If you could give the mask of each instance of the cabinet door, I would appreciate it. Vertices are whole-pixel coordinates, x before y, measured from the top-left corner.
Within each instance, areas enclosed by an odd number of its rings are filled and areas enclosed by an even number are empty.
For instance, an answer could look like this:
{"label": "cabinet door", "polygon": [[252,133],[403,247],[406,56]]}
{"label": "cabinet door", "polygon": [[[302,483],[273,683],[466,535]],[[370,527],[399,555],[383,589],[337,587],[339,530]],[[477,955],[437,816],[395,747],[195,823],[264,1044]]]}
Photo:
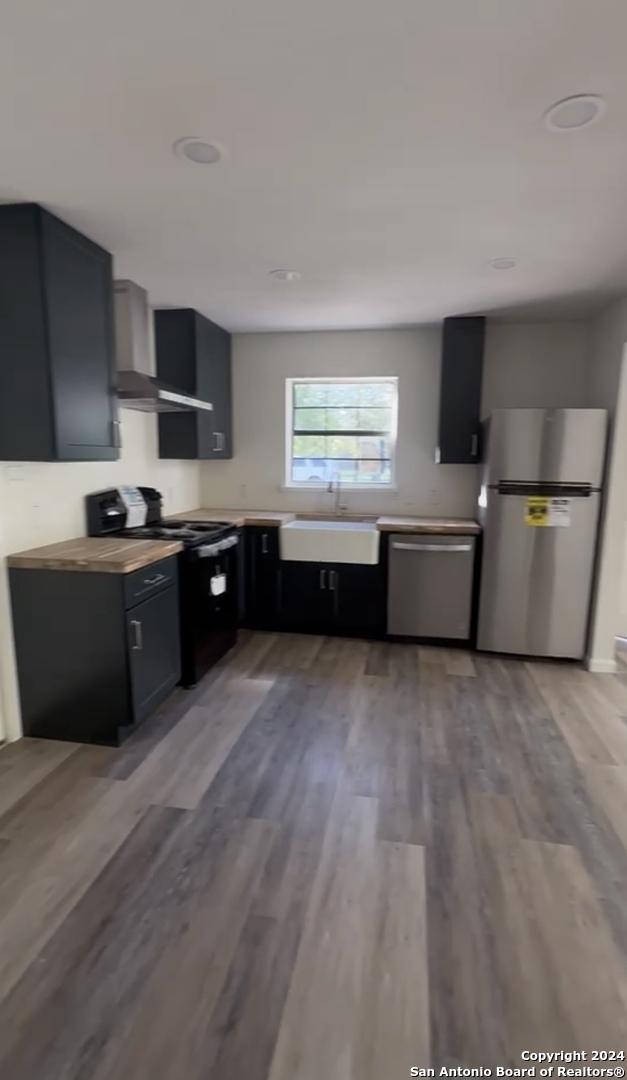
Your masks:
{"label": "cabinet door", "polygon": [[435,459],[440,463],[477,463],[480,453],[480,414],[485,317],[457,317],[444,320],[442,355],[439,425],[439,442]]}
{"label": "cabinet door", "polygon": [[349,634],[356,636],[375,637],[383,636],[385,628],[385,607],[384,580],[381,566],[336,564],[330,572],[330,587],[333,599],[334,620],[338,633]]}
{"label": "cabinet door", "polygon": [[246,568],[246,621],[249,626],[260,629],[272,629],[276,627],[278,615],[279,561],[279,529],[274,527],[269,528],[248,526],[245,530]]}
{"label": "cabinet door", "polygon": [[144,719],[179,681],[181,673],[178,592],[177,588],[169,588],[132,609],[126,613],[127,635],[133,715],[135,723]]}
{"label": "cabinet door", "polygon": [[281,560],[279,570],[280,618],[283,629],[310,632],[329,632],[333,630],[334,616],[334,594],[330,587],[330,571],[329,564]]}
{"label": "cabinet door", "polygon": [[59,460],[85,460],[112,459],[118,456],[116,428],[117,412],[113,371],[113,296],[112,261],[109,254],[57,219],[44,213],[42,217],[42,234],[49,347],[56,427],[56,453]]}
{"label": "cabinet door", "polygon": [[212,403],[213,411],[199,416],[199,457],[209,460],[232,458],[231,387],[231,338],[227,331],[201,316],[197,316],[197,394]]}
{"label": "cabinet door", "polygon": [[[196,314],[193,309],[163,309],[154,312],[155,349],[157,374],[158,378],[178,390],[191,396],[197,396],[196,373],[196,335],[195,330]],[[211,424],[210,414],[191,412],[158,413],[159,457],[163,459],[180,459],[195,460],[200,456],[198,443],[202,425]]]}
{"label": "cabinet door", "polygon": [[214,357],[216,389],[215,395],[217,407],[215,413],[215,424],[217,431],[220,449],[215,456],[222,459],[229,459],[233,456],[232,439],[232,398],[231,375],[231,336],[224,331],[220,331],[219,338],[216,342],[216,352]]}

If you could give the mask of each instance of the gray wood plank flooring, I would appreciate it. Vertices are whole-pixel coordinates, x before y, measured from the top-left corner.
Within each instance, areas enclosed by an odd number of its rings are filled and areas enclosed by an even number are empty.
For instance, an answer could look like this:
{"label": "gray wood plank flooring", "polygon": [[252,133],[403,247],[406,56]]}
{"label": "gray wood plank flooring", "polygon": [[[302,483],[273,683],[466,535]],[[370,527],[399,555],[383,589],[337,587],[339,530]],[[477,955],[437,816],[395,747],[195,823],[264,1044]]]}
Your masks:
{"label": "gray wood plank flooring", "polygon": [[567,664],[531,663],[446,649],[290,635],[249,634],[194,692],[179,692],[119,750],[25,739],[0,751],[0,1075],[17,1080],[293,1080],[365,1080],[409,1076],[411,1065],[520,1065],[521,1049],[627,1049],[627,663],[613,676],[591,675]]}

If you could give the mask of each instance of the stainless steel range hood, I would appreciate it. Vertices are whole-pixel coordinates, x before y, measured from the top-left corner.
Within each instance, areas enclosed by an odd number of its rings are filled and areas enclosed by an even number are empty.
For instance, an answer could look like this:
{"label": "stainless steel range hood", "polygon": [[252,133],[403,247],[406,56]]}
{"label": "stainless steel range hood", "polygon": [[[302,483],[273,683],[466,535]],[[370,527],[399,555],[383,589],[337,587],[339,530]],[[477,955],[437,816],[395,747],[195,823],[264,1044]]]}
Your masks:
{"label": "stainless steel range hood", "polygon": [[114,315],[117,370],[117,395],[121,407],[147,412],[186,412],[198,410],[212,411],[213,406],[210,402],[192,397],[158,379],[155,373],[152,320],[146,291],[131,281],[114,282]]}
{"label": "stainless steel range hood", "polygon": [[213,407],[211,403],[185,395],[163,383],[155,377],[131,370],[120,370],[117,376],[117,395],[121,406],[147,412],[187,412],[195,410],[213,411]]}

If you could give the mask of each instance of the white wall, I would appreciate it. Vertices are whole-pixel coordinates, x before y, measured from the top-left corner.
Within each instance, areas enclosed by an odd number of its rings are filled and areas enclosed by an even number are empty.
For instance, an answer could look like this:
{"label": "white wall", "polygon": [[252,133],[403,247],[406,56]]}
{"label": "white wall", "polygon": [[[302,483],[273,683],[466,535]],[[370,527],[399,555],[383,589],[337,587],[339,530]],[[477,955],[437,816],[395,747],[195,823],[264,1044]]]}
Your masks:
{"label": "white wall", "polygon": [[493,408],[522,407],[585,407],[588,403],[588,376],[589,324],[585,322],[525,323],[515,324],[490,322],[487,327],[482,398],[482,415],[486,416]]}
{"label": "white wall", "polygon": [[610,435],[605,483],[605,495],[591,628],[590,648],[591,666],[599,670],[610,669],[613,662],[616,634],[627,634],[627,362],[624,345],[627,341],[627,297],[608,306],[592,324],[589,376],[589,405],[607,408],[610,413]]}
{"label": "white wall", "polygon": [[283,490],[285,467],[285,378],[291,376],[394,375],[399,377],[399,416],[397,462],[397,492],[346,493],[349,508],[366,511],[399,513],[421,508],[429,513],[472,514],[475,496],[475,469],[464,466],[435,466],[434,456],[436,440],[441,337],[439,327],[402,330],[254,334],[234,336],[233,370],[234,430],[235,459],[227,463],[211,463],[203,466],[203,489],[205,505],[311,509],[329,508],[331,497],[324,492]]}
{"label": "white wall", "polygon": [[19,710],[10,621],[10,610],[4,556],[9,553],[86,534],[84,496],[89,492],[125,483],[143,484],[157,487],[165,497],[165,512],[175,513],[197,507],[200,501],[200,466],[195,462],[160,461],[157,456],[156,416],[121,410],[123,451],[118,462],[0,464],[0,585],[0,721],[4,717],[7,738],[16,738],[20,733]]}
{"label": "white wall", "polygon": [[[399,377],[399,432],[397,462],[397,492],[346,493],[349,509],[377,512],[474,515],[478,471],[471,466],[435,465],[439,399],[441,328],[423,327],[403,330],[252,334],[235,335],[233,365],[235,458],[230,462],[203,464],[203,500],[206,506],[313,509],[330,508],[332,498],[325,493],[284,490],[285,378],[290,376],[395,375]],[[585,405],[587,366],[586,323],[501,324],[488,323],[484,376],[483,410],[514,405]]]}

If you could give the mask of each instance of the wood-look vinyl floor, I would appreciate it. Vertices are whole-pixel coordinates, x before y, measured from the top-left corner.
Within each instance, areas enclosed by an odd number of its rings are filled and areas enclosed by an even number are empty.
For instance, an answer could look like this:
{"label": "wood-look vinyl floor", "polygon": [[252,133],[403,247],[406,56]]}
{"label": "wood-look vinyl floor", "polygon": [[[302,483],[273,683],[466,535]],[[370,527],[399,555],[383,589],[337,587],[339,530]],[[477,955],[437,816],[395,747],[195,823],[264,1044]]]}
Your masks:
{"label": "wood-look vinyl floor", "polygon": [[25,739],[0,751],[0,1076],[18,1080],[371,1080],[409,1076],[411,1065],[519,1065],[522,1049],[627,1049],[627,665],[616,676],[590,675],[571,665],[532,663],[433,648],[269,634],[243,635],[239,645],[194,692],[180,692],[120,750]]}

